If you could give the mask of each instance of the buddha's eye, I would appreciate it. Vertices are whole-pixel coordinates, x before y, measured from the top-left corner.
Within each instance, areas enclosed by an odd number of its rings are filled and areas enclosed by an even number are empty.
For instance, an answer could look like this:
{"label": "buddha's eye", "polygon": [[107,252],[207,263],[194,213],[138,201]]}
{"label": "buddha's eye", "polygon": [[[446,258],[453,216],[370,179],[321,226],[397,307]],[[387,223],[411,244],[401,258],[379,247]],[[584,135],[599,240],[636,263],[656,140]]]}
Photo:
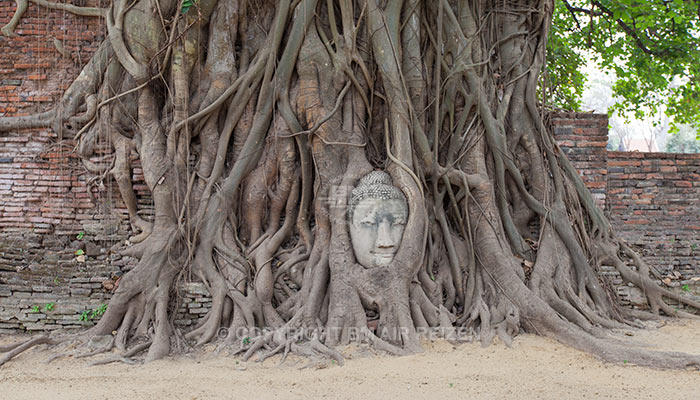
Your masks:
{"label": "buddha's eye", "polygon": [[406,224],[406,220],[404,217],[398,216],[400,217],[394,217],[392,220],[392,226],[402,226]]}
{"label": "buddha's eye", "polygon": [[365,221],[361,221],[361,226],[369,228],[372,227],[376,226],[376,221],[366,220]]}

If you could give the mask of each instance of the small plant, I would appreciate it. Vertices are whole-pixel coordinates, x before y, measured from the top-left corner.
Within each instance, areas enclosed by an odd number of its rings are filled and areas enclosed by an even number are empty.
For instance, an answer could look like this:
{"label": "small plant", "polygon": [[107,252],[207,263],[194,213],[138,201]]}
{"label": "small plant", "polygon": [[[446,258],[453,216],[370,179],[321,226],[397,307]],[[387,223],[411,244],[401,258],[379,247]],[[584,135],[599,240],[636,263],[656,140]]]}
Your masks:
{"label": "small plant", "polygon": [[58,284],[59,282],[59,278],[57,275],[55,278],[54,276],[53,282],[54,284]]}
{"label": "small plant", "polygon": [[243,337],[242,343],[243,345],[247,345],[250,344],[250,337],[245,337],[244,339]]}
{"label": "small plant", "polygon": [[34,305],[31,309],[30,313],[37,313],[41,310],[40,309],[38,305]]}
{"label": "small plant", "polygon": [[692,243],[691,246],[690,245],[692,251],[696,251],[698,248],[698,244],[696,243]]}
{"label": "small plant", "polygon": [[84,250],[80,249],[79,249],[75,251],[75,255],[78,256],[84,255],[85,254]]}
{"label": "small plant", "polygon": [[689,285],[686,284],[681,286],[681,291],[686,292],[690,292],[690,288]]}
{"label": "small plant", "polygon": [[106,304],[102,304],[97,308],[92,310],[90,318],[93,319],[96,317],[101,316],[104,314],[107,308],[107,306]]}
{"label": "small plant", "polygon": [[101,305],[94,309],[90,310],[86,310],[82,312],[79,318],[79,321],[83,321],[86,322],[101,316],[105,313],[107,308],[107,304],[101,304]]}
{"label": "small plant", "polygon": [[79,240],[83,239],[84,235],[85,235],[84,232],[82,232],[82,231],[78,233],[76,237]]}
{"label": "small plant", "polygon": [[44,307],[44,311],[52,311],[54,309],[55,303],[53,302],[49,302],[51,303],[47,303]]}

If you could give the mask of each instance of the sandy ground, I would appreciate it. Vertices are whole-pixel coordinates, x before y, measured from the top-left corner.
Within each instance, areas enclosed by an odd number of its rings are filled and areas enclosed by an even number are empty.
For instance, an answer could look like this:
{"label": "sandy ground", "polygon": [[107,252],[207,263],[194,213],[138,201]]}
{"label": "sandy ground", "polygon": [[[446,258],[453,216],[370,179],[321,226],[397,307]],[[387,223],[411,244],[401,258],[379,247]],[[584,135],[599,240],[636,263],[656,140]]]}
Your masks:
{"label": "sandy ground", "polygon": [[[197,399],[224,398],[264,399],[273,398],[344,398],[352,399],[435,398],[439,399],[490,398],[565,399],[580,398],[645,399],[700,399],[700,372],[658,370],[628,365],[613,365],[602,363],[590,356],[552,341],[531,335],[519,335],[510,349],[499,343],[486,348],[469,343],[455,347],[443,341],[425,343],[425,354],[403,357],[389,357],[356,347],[343,349],[352,356],[342,367],[330,362],[312,368],[300,369],[308,361],[292,357],[279,366],[279,357],[269,359],[263,363],[243,362],[234,358],[205,354],[174,357],[140,366],[118,364],[87,366],[89,360],[64,358],[45,364],[52,351],[40,348],[32,349],[0,368],[0,399]],[[646,348],[700,353],[700,322],[681,321],[671,323],[659,329],[637,330],[616,334]],[[0,337],[0,343],[7,344],[17,337]]]}

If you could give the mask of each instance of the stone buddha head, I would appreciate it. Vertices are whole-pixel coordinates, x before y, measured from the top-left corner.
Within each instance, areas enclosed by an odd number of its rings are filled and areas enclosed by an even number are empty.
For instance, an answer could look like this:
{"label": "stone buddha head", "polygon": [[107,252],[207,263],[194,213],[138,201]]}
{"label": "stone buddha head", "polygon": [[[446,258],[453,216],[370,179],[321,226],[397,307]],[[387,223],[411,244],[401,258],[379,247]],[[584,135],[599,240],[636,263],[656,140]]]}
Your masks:
{"label": "stone buddha head", "polygon": [[366,268],[382,267],[391,263],[397,251],[402,238],[408,215],[408,208],[407,201],[401,190],[393,185],[390,175],[382,171],[373,171],[361,178],[357,185],[352,191],[349,203],[347,215],[350,236],[355,256],[358,263]]}

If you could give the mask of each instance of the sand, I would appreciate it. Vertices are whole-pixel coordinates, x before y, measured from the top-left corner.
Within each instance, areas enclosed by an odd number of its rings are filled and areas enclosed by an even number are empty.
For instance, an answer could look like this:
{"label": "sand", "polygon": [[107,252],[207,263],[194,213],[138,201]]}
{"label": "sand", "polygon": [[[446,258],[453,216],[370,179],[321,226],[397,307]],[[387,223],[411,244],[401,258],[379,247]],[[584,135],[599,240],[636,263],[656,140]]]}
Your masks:
{"label": "sand", "polygon": [[[342,350],[351,356],[342,367],[330,362],[301,370],[309,360],[292,357],[279,366],[280,357],[270,358],[263,363],[247,362],[210,353],[172,357],[145,365],[114,364],[88,367],[89,359],[58,359],[48,364],[44,363],[53,352],[42,348],[32,349],[0,368],[0,399],[198,399],[223,398],[266,399],[306,398],[359,399],[429,398],[446,399],[484,398],[569,399],[580,398],[641,399],[694,399],[700,397],[700,372],[659,370],[628,365],[615,365],[603,363],[586,354],[534,335],[523,334],[516,338],[511,349],[498,342],[484,349],[477,342],[455,346],[443,341],[424,343],[425,353],[406,357],[395,357],[378,354],[362,347],[349,347]],[[651,349],[681,351],[700,354],[700,321],[674,321],[659,329],[633,330],[615,333],[617,337],[627,339]],[[0,337],[1,344],[11,343],[17,337]]]}

